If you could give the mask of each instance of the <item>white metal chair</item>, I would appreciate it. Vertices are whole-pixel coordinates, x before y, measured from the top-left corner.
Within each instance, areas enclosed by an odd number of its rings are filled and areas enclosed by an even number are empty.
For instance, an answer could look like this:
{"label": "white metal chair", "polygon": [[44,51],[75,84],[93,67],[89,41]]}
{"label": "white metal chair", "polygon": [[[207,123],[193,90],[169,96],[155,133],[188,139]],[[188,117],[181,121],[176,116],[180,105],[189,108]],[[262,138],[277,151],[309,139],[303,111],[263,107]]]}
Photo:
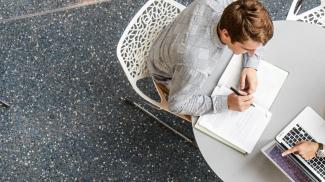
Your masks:
{"label": "white metal chair", "polygon": [[305,22],[318,25],[324,28],[325,28],[325,0],[321,0],[321,2],[320,6],[319,6],[307,11],[300,14],[298,14],[303,2],[303,0],[293,0],[293,1],[287,16],[287,20],[293,20]]}
{"label": "white metal chair", "polygon": [[[170,0],[149,0],[137,13],[130,22],[121,37],[117,47],[117,56],[128,79],[131,85],[136,92],[138,94],[144,99],[156,108],[169,112],[167,105],[167,101],[165,100],[162,92],[157,85],[154,83],[161,100],[158,102],[150,98],[141,91],[137,85],[137,81],[150,76],[146,64],[146,56],[148,56],[148,52],[152,44],[158,36],[162,29],[172,22],[175,18],[185,7],[177,2]],[[138,104],[125,98],[120,98],[125,101],[139,108],[151,116],[172,131],[181,136],[181,137],[195,145],[195,142],[188,138],[165,123]],[[186,120],[191,121],[186,116],[180,115],[176,115]]]}

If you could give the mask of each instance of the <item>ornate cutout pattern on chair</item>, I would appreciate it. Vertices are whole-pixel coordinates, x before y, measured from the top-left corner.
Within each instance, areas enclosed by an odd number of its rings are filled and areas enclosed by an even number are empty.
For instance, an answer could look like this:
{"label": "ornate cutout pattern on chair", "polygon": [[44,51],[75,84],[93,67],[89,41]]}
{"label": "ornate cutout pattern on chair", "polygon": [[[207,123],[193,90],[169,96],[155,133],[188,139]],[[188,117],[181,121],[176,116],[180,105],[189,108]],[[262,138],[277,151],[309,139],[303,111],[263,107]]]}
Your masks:
{"label": "ornate cutout pattern on chair", "polygon": [[135,21],[129,24],[132,26],[126,28],[126,36],[121,44],[120,49],[120,54],[127,69],[131,77],[137,80],[149,76],[146,66],[144,62],[145,58],[148,54],[149,49],[151,45],[157,37],[160,31],[167,26],[170,22],[174,20],[176,16],[180,13],[183,8],[179,6],[175,6],[175,4],[170,4],[174,2],[163,0],[153,0],[148,2],[148,6],[141,13],[141,9],[132,21]]}
{"label": "ornate cutout pattern on chair", "polygon": [[324,29],[325,27],[325,6],[322,7],[313,12],[298,19],[297,20],[297,21],[301,21],[313,24],[316,24],[322,26]]}
{"label": "ornate cutout pattern on chair", "polygon": [[324,28],[325,28],[325,0],[321,0],[321,5],[312,9],[297,15],[297,14],[294,13],[294,11],[297,5],[299,0],[293,0],[292,4],[288,13],[287,20],[294,20],[309,23],[318,25]]}

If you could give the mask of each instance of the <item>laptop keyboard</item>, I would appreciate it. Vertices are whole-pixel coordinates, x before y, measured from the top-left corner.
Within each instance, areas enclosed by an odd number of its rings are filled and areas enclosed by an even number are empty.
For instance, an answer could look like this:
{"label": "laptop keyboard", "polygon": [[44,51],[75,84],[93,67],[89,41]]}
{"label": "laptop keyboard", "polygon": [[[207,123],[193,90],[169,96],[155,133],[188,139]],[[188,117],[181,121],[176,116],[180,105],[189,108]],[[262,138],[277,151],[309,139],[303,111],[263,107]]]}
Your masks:
{"label": "laptop keyboard", "polygon": [[[316,142],[308,133],[297,124],[291,131],[287,133],[287,135],[282,139],[291,147],[292,147],[298,142],[302,140]],[[325,160],[324,158],[320,158],[314,157],[314,158],[310,160],[306,160],[307,163],[319,174],[325,179]]]}

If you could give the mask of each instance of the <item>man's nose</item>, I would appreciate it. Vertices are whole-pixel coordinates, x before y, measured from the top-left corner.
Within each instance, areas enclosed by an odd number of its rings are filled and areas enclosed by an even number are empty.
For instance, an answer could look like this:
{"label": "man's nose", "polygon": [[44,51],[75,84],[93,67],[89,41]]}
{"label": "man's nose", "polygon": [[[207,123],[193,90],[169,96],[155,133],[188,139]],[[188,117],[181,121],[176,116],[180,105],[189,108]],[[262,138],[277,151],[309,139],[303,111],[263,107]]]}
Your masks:
{"label": "man's nose", "polygon": [[255,54],[256,50],[249,50],[251,51],[247,51],[247,52],[249,56],[253,56]]}

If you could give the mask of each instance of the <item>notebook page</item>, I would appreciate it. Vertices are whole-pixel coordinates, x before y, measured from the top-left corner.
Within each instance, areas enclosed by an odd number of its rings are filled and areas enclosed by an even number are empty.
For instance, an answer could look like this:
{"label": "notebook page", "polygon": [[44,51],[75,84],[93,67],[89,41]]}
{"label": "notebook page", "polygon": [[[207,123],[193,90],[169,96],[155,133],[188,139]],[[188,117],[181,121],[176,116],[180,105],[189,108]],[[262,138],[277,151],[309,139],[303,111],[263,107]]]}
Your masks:
{"label": "notebook page", "polygon": [[[218,136],[249,153],[253,150],[254,147],[264,130],[267,124],[271,118],[271,114],[269,111],[265,111],[263,108],[256,106],[258,107],[251,107],[243,112],[230,111],[221,113],[208,114],[200,117],[197,123],[199,126],[204,128],[213,134]],[[232,91],[224,87],[216,87],[214,92],[217,94],[226,94]]]}
{"label": "notebook page", "polygon": [[[268,110],[271,106],[282,86],[288,74],[289,73],[265,61],[261,60],[258,69],[257,73],[258,85],[256,91],[253,95],[254,95],[254,103]],[[217,85],[223,85],[229,88],[231,87],[239,88],[241,71],[243,62],[242,61],[242,55],[234,55],[231,60],[219,81]]]}

